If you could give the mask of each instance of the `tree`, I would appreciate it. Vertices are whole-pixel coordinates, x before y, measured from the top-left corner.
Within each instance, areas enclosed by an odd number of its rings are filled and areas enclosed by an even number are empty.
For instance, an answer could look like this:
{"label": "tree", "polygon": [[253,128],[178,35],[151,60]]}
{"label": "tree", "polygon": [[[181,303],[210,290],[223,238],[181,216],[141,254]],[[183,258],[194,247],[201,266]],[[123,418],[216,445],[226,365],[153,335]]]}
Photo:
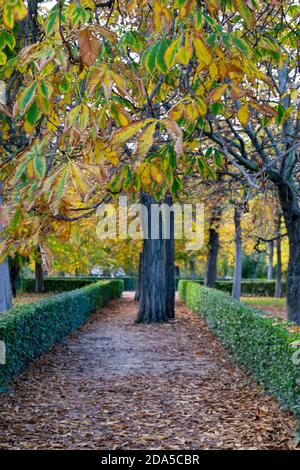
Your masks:
{"label": "tree", "polygon": [[[8,260],[6,257],[0,264],[0,314],[8,310],[12,307],[12,291],[11,287]],[[0,183],[0,209],[2,202],[1,185],[1,181]],[[1,231],[1,224],[0,229]]]}
{"label": "tree", "polygon": [[205,280],[204,282],[206,286],[210,287],[214,287],[216,282],[217,274],[217,264],[219,245],[219,227],[222,209],[218,208],[214,210],[210,220],[209,230],[208,249],[208,254],[206,268]]}
{"label": "tree", "polygon": [[240,208],[236,206],[234,209],[234,214],[235,236],[235,257],[234,276],[232,290],[232,296],[236,299],[240,299],[241,292],[242,270],[242,240],[241,217],[241,213]]}

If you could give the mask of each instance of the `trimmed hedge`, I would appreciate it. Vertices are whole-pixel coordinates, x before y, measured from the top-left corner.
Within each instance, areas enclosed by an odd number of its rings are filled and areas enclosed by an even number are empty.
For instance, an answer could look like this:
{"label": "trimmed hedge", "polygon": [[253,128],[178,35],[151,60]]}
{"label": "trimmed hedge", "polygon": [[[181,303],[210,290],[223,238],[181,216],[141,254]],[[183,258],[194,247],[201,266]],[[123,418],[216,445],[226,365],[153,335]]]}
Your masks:
{"label": "trimmed hedge", "polygon": [[[271,297],[275,297],[275,287],[276,283],[275,280],[264,280],[259,279],[255,280],[243,280],[241,284],[241,294],[244,295],[258,296]],[[216,289],[230,294],[232,290],[233,281],[229,280],[217,280],[215,286]],[[189,279],[183,279],[183,281],[194,282],[201,285],[205,284],[203,279],[197,279],[193,280]],[[282,296],[286,296],[286,282],[282,280]],[[180,279],[177,284],[179,285]]]}
{"label": "trimmed hedge", "polygon": [[300,365],[293,365],[292,356],[295,350],[290,344],[300,340],[300,332],[293,333],[289,330],[287,322],[278,322],[263,316],[264,312],[249,306],[243,302],[232,299],[228,294],[204,287],[190,281],[181,281],[179,285],[179,295],[190,309],[201,316],[218,336],[223,344],[231,351],[238,362],[244,364],[259,383],[273,396],[279,400],[285,408],[290,410],[297,416],[300,425]]}
{"label": "trimmed hedge", "polygon": [[[122,280],[124,283],[124,290],[131,291],[135,290],[136,284],[136,278],[127,276],[118,278],[104,277],[99,278],[99,277],[88,276],[86,277],[44,277],[44,292],[65,292],[86,286],[87,285],[104,280]],[[35,282],[34,278],[22,278],[21,281],[20,292],[34,292],[35,288]]]}
{"label": "trimmed hedge", "polygon": [[112,299],[120,296],[124,288],[122,280],[112,280],[99,282],[70,292],[52,296],[39,301],[26,304],[21,304],[16,306],[6,314],[0,315],[0,340],[5,342],[6,350],[6,364],[0,364],[0,389],[5,390],[5,386],[19,373],[27,367],[29,363],[51,349],[54,344],[60,341],[68,334],[84,323],[95,310],[104,306]]}

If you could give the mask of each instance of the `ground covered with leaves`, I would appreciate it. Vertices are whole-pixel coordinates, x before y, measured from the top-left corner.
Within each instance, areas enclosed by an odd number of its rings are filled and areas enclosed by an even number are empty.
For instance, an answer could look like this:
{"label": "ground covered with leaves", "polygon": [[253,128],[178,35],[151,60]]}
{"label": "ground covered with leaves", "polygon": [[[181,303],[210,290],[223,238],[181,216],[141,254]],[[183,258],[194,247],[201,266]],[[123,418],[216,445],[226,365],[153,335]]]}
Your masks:
{"label": "ground covered with leaves", "polygon": [[1,449],[231,449],[293,449],[295,445],[293,438],[295,420],[290,414],[282,411],[277,402],[263,393],[249,375],[236,365],[203,321],[187,310],[181,302],[177,302],[177,320],[168,324],[156,325],[134,325],[137,306],[130,294],[125,294],[122,299],[115,300],[94,315],[90,321],[24,372],[14,384],[11,393],[0,397]]}

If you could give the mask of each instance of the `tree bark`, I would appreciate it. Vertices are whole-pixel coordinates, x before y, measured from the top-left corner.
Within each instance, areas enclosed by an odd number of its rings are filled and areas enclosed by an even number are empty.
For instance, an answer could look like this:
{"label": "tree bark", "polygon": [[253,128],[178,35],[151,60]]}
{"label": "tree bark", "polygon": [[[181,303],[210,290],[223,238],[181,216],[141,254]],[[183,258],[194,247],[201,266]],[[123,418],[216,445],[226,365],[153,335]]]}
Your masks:
{"label": "tree bark", "polygon": [[141,270],[142,258],[142,254],[140,254],[139,261],[138,273],[137,282],[135,293],[135,300],[138,301],[139,301],[140,297],[140,292],[141,274]]}
{"label": "tree bark", "polygon": [[[167,316],[171,319],[175,317],[175,268],[174,270],[175,253],[174,230],[175,230],[174,223],[174,213],[170,211],[170,231],[169,236],[164,240],[164,244],[165,278],[165,308]],[[167,194],[164,201],[170,208],[173,204],[173,199],[171,195]]]}
{"label": "tree bark", "polygon": [[37,260],[36,262],[35,260],[35,292],[38,293],[42,293],[44,290],[44,279],[43,272],[42,261],[41,260]]}
{"label": "tree bark", "polygon": [[280,298],[282,295],[282,267],[281,246],[281,241],[280,237],[281,231],[281,215],[279,215],[277,222],[276,232],[276,236],[278,237],[276,241],[276,250],[277,264],[276,275],[275,296],[276,298]]}
{"label": "tree bark", "polygon": [[281,207],[287,231],[289,243],[289,258],[287,274],[287,297],[288,319],[300,325],[300,210],[295,193],[291,188],[289,184],[285,182],[280,182],[278,186]]}
{"label": "tree bark", "polygon": [[273,278],[273,266],[274,248],[274,241],[269,241],[271,242],[268,242],[269,251],[268,268],[267,278],[268,280],[272,280]]}
{"label": "tree bark", "polygon": [[190,260],[189,262],[190,268],[190,277],[191,279],[195,279],[196,275],[195,277],[195,262],[194,260]]}
{"label": "tree bark", "polygon": [[[12,308],[12,293],[10,277],[8,259],[5,259],[0,265],[0,314],[3,313]],[[0,208],[2,204],[2,184],[0,181]],[[0,225],[0,231],[2,228],[1,223]]]}
{"label": "tree bark", "polygon": [[187,265],[187,261],[185,258],[184,263],[184,278],[187,279],[188,275]]}
{"label": "tree bark", "polygon": [[149,236],[143,240],[143,247],[141,267],[141,274],[140,293],[139,308],[136,323],[164,322],[169,320],[166,310],[165,299],[165,274],[164,251],[164,241],[162,237],[162,225],[160,220],[160,233],[158,239],[151,239],[151,204],[155,202],[154,198],[148,194],[142,193],[141,198],[141,203],[145,205],[148,210],[147,217],[143,218],[142,224],[146,229]]}
{"label": "tree bark", "polygon": [[17,293],[17,282],[19,273],[21,268],[18,260],[18,256],[16,256],[16,257],[12,259],[11,257],[9,260],[9,264],[10,278],[12,291],[13,297],[16,297]]}
{"label": "tree bark", "polygon": [[205,280],[204,284],[207,286],[212,288],[215,287],[216,277],[217,279],[217,264],[219,245],[219,232],[218,232],[220,220],[221,213],[218,209],[213,215],[210,222],[209,234],[208,249],[209,250],[207,260]]}
{"label": "tree bark", "polygon": [[234,215],[235,237],[235,255],[234,276],[232,290],[232,297],[239,300],[241,295],[242,268],[242,239],[241,218],[241,214],[239,209],[235,206]]}

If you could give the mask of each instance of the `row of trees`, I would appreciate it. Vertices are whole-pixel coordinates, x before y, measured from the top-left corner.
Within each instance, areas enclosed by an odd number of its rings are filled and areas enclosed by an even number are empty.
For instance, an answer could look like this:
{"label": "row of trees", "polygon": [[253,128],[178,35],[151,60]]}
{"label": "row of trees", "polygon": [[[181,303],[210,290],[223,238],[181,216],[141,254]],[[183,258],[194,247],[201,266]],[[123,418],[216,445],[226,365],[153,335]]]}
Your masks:
{"label": "row of trees", "polygon": [[[45,251],[47,237],[60,231],[72,236],[67,224],[93,216],[100,204],[125,192],[133,197],[161,200],[170,193],[175,201],[198,189],[216,193],[228,186],[235,213],[236,235],[236,287],[240,277],[241,245],[239,223],[242,207],[248,202],[252,191],[275,191],[286,226],[290,252],[287,280],[288,315],[291,320],[300,323],[300,212],[298,198],[299,98],[299,4],[286,0],[206,0],[129,0],[107,1],[79,0],[72,2],[58,0],[51,10],[36,0],[1,2],[1,89],[1,176],[4,205],[1,210],[1,221],[4,226],[1,245],[2,260],[9,254],[15,254],[23,243],[33,250],[38,246]],[[164,247],[162,240],[144,240],[142,260],[139,321],[164,320],[171,314],[166,311],[166,266],[172,267],[166,254],[174,252],[173,247]],[[223,208],[217,202],[213,210],[207,279],[214,278],[218,234],[216,228]]]}

